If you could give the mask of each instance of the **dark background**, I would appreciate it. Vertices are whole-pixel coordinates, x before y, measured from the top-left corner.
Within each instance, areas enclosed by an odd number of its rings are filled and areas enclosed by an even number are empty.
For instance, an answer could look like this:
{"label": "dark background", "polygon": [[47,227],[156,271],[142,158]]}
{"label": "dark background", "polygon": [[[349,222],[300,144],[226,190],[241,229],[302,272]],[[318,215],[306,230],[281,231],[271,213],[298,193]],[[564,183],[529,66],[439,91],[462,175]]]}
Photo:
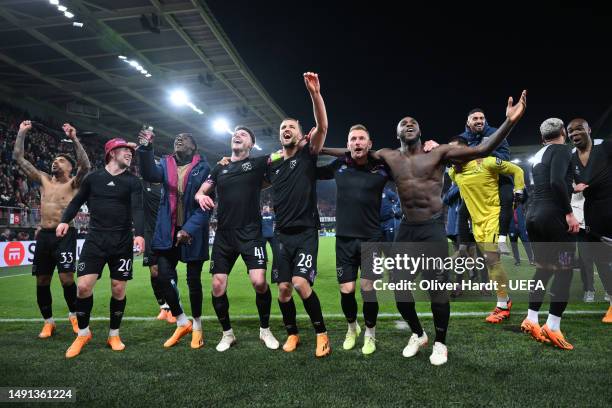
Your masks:
{"label": "dark background", "polygon": [[539,123],[549,117],[558,117],[567,122],[577,116],[586,118],[596,130],[597,121],[612,104],[612,67],[608,63],[612,40],[612,12],[602,6],[566,6],[555,3],[534,2],[517,5],[511,2],[494,2],[487,7],[473,2],[450,6],[435,2],[420,5],[381,1],[364,4],[352,2],[243,1],[207,0],[209,6],[242,57],[265,88],[286,113],[301,120],[306,132],[314,123],[311,105],[300,74],[309,70],[319,73],[329,119],[328,145],[344,145],[350,125],[361,122],[369,128],[376,148],[396,146],[395,126],[403,116],[414,116],[420,123],[424,138],[444,142],[463,130],[468,110],[477,106],[483,108],[491,125],[498,126],[504,119],[507,96],[517,99],[522,89],[528,89],[528,110],[509,138],[511,145],[539,144]]}

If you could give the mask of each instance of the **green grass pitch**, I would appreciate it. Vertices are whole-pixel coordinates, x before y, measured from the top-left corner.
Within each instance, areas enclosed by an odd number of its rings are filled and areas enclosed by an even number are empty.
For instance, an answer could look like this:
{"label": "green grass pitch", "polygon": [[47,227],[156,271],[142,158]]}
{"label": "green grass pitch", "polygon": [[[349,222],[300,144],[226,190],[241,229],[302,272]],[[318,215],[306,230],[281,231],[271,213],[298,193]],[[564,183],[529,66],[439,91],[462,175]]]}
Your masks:
{"label": "green grass pitch", "polygon": [[[400,356],[410,334],[400,323],[392,298],[382,297],[377,336],[378,352],[366,357],[360,353],[361,339],[354,351],[341,350],[347,324],[342,319],[335,273],[334,238],[322,238],[320,243],[317,281],[315,287],[321,301],[333,348],[330,358],[314,359],[314,335],[301,303],[296,297],[302,344],[294,354],[267,350],[259,341],[254,294],[240,260],[230,276],[228,295],[238,344],[222,355],[213,349],[220,337],[220,328],[214,317],[210,299],[210,277],[207,263],[203,272],[205,348],[192,351],[185,340],[173,349],[163,350],[162,343],[174,330],[169,324],[152,320],[158,309],[151,290],[148,271],[137,260],[133,280],[128,283],[126,316],[120,332],[127,347],[123,353],[113,353],[105,345],[108,320],[92,320],[93,339],[78,358],[66,361],[64,352],[74,338],[66,318],[67,311],[57,276],[53,280],[54,315],[58,321],[58,329],[54,338],[43,340],[36,339],[41,323],[35,297],[35,285],[29,268],[0,269],[0,368],[0,386],[71,387],[76,389],[77,402],[85,406],[278,406],[507,406],[608,406],[612,398],[609,381],[612,364],[611,326],[600,322],[608,304],[602,302],[591,304],[573,301],[562,324],[563,331],[576,348],[569,353],[536,343],[517,329],[526,311],[525,302],[516,302],[511,320],[495,326],[484,324],[484,315],[467,315],[491,311],[494,300],[474,302],[452,302],[451,310],[461,315],[452,315],[448,335],[449,363],[441,367],[430,366],[428,358],[431,346],[410,360]],[[93,318],[108,318],[109,280],[106,271],[95,290]],[[511,278],[530,277],[534,270],[524,261],[521,267],[513,267],[511,258],[505,257],[504,262]],[[285,336],[277,303],[273,302],[271,327],[281,342]],[[427,315],[429,304],[422,302],[417,304],[426,331],[433,337],[432,319]],[[179,274],[184,307],[189,311],[184,271],[181,267]],[[574,286],[580,291],[579,276],[574,276]],[[603,292],[596,276],[599,301]]]}

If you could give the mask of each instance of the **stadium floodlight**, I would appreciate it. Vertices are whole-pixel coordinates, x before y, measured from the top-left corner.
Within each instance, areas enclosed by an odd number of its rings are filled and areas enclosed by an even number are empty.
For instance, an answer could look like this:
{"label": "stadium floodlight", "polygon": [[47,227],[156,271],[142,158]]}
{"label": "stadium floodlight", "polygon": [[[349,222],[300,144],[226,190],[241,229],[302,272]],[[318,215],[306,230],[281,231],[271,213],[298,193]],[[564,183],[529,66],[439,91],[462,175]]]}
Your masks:
{"label": "stadium floodlight", "polygon": [[226,133],[233,134],[231,130],[230,129],[228,121],[224,118],[218,118],[213,121],[213,128],[215,132],[220,134],[222,133]]}
{"label": "stadium floodlight", "polygon": [[64,14],[64,16],[70,19],[72,19],[74,16],[74,14],[69,11],[65,11]]}
{"label": "stadium floodlight", "polygon": [[149,77],[153,76],[149,73],[147,73],[146,75],[145,73],[145,77],[149,78]]}
{"label": "stadium floodlight", "polygon": [[184,90],[180,89],[173,91],[170,96],[171,101],[174,105],[179,106],[187,105],[189,101],[188,97]]}
{"label": "stadium floodlight", "polygon": [[515,164],[519,164],[521,163],[521,159],[517,158],[515,160],[514,158],[511,162]]}
{"label": "stadium floodlight", "polygon": [[63,5],[58,5],[57,9],[59,9],[57,10],[61,12],[65,12],[67,11],[67,7]]}
{"label": "stadium floodlight", "polygon": [[122,55],[119,55],[118,58],[122,60],[127,60],[127,57]]}
{"label": "stadium floodlight", "polygon": [[73,22],[73,26],[76,27],[82,28],[84,24],[80,22]]}
{"label": "stadium floodlight", "polygon": [[134,60],[129,60],[131,61],[127,61],[129,65],[135,68],[140,65],[138,63],[138,62]]}
{"label": "stadium floodlight", "polygon": [[57,5],[55,6],[59,5],[59,0],[49,0],[49,3],[52,5]]}

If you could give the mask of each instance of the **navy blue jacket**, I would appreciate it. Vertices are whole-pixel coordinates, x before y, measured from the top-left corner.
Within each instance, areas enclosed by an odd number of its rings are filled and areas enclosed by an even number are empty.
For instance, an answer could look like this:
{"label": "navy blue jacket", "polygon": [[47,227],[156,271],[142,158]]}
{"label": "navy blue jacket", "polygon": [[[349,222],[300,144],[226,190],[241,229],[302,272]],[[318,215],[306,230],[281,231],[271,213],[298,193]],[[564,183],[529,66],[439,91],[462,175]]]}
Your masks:
{"label": "navy blue jacket", "polygon": [[[484,130],[480,133],[476,133],[472,132],[466,124],[465,130],[460,136],[466,139],[470,147],[476,146],[483,142],[483,138],[488,138],[498,129],[490,126],[485,122]],[[505,161],[510,161],[510,147],[508,142],[504,139],[502,142],[491,155],[499,158]]]}
{"label": "navy blue jacket", "polygon": [[[205,158],[202,157],[193,167],[188,175],[188,179],[183,198],[183,206],[186,219],[182,228],[192,236],[192,242],[188,245],[181,245],[181,261],[186,262],[208,260],[209,256],[208,240],[209,232],[209,223],[210,212],[202,210],[195,199],[195,195],[209,174],[210,168]],[[159,165],[155,164],[153,149],[149,147],[140,146],[137,150],[139,157],[140,170],[144,180],[156,183],[162,183],[161,195],[155,229],[151,246],[155,250],[166,250],[171,249],[177,232],[171,216],[172,208],[176,208],[176,203],[171,203],[169,197],[168,156],[163,157]]]}
{"label": "navy blue jacket", "polygon": [[274,213],[270,213],[266,212],[267,213],[262,213],[262,234],[264,238],[270,238],[274,237],[274,225],[275,217]]}
{"label": "navy blue jacket", "polygon": [[394,191],[389,188],[385,188],[383,191],[381,204],[380,215],[380,221],[382,225],[387,221],[395,219],[394,203],[399,203],[398,195]]}
{"label": "navy blue jacket", "polygon": [[448,206],[447,219],[446,230],[447,236],[453,236],[458,235],[458,221],[459,223],[458,212],[459,208],[462,202],[458,185],[453,183],[447,192],[443,195],[443,203]]}

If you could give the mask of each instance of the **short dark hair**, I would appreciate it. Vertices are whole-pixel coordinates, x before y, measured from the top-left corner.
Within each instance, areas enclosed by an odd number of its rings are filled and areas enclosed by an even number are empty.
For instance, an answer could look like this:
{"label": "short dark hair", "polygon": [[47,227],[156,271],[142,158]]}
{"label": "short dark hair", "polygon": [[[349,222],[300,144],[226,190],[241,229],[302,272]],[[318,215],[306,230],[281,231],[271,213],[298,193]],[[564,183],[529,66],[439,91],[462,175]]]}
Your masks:
{"label": "short dark hair", "polygon": [[255,145],[256,141],[255,135],[253,131],[249,128],[245,126],[239,125],[240,126],[236,126],[234,130],[234,133],[238,131],[239,130],[243,130],[245,131],[250,135],[253,145]]}
{"label": "short dark hair", "polygon": [[484,116],[484,110],[480,108],[476,107],[469,111],[468,116],[468,117],[475,113],[483,113]]}
{"label": "short dark hair", "polygon": [[370,136],[369,132],[367,129],[364,125],[360,124],[354,124],[356,125],[352,125],[349,130],[349,133],[353,131],[354,130],[361,130],[365,131],[369,138]]}
{"label": "short dark hair", "polygon": [[76,164],[74,159],[69,155],[65,153],[61,153],[56,155],[56,159],[57,157],[61,157],[65,159],[71,164],[73,169],[76,168]]}
{"label": "short dark hair", "polygon": [[281,123],[285,121],[289,120],[297,122],[299,130],[302,135],[304,134],[303,129],[300,122],[296,119],[291,117],[285,117],[281,122]]}
{"label": "short dark hair", "polygon": [[449,140],[449,144],[453,142],[456,142],[463,145],[468,145],[468,142],[466,138],[460,135],[458,135],[453,137]]}

